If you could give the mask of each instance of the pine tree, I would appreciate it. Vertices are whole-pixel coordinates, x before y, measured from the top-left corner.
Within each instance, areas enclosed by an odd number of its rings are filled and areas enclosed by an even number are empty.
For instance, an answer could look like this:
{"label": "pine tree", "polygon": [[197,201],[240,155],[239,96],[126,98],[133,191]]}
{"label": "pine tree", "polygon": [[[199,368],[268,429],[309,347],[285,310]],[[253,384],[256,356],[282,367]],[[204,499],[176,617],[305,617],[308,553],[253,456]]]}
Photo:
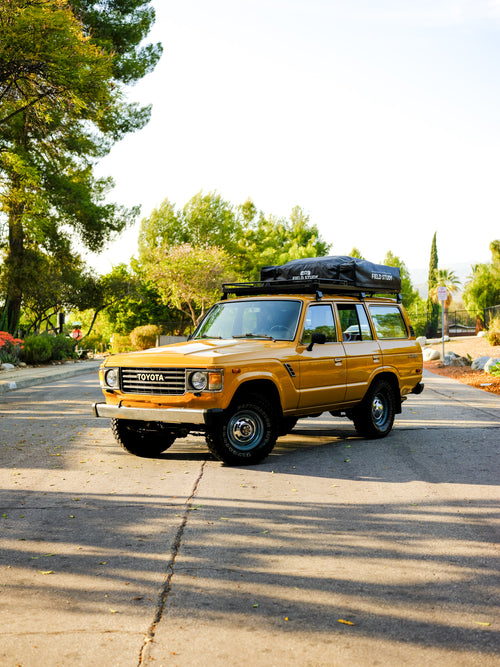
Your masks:
{"label": "pine tree", "polygon": [[427,315],[427,319],[426,336],[430,338],[435,337],[437,334],[439,323],[439,305],[431,296],[437,285],[438,260],[437,241],[437,232],[435,232],[432,242],[429,267],[428,284]]}
{"label": "pine tree", "polygon": [[127,209],[105,201],[113,183],[111,178],[95,178],[94,168],[100,158],[106,155],[114,143],[130,132],[140,129],[148,122],[151,109],[126,102],[123,84],[135,82],[155,65],[161,53],[160,45],[139,46],[154,20],[154,10],[148,7],[150,0],[74,0],[11,0],[0,5],[0,214],[5,219],[4,258],[1,279],[5,302],[3,320],[12,334],[16,330],[23,301],[23,290],[28,281],[33,280],[33,267],[40,263],[41,256],[70,258],[75,255],[72,242],[76,237],[83,246],[95,251],[136,216],[138,208]]}

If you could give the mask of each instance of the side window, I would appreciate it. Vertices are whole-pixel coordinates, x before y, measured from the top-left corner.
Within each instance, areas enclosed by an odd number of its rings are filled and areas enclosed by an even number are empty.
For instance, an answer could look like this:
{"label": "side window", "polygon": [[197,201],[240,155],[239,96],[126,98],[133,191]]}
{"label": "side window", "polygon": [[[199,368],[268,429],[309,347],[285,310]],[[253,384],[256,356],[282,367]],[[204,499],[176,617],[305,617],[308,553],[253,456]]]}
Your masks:
{"label": "side window", "polygon": [[385,306],[370,305],[370,313],[374,324],[375,330],[379,339],[386,339],[407,338],[408,334],[402,314],[398,307],[389,305]]}
{"label": "side window", "polygon": [[311,342],[312,333],[324,333],[326,337],[326,342],[336,342],[337,339],[335,323],[331,306],[328,304],[323,304],[319,305],[313,305],[309,306],[306,316],[305,324],[301,342],[307,345]]}
{"label": "side window", "polygon": [[343,341],[347,342],[367,340],[372,340],[373,336],[364,307],[360,304],[337,304],[337,308],[341,326]]}
{"label": "side window", "polygon": [[367,314],[364,307],[359,304],[356,307],[357,312],[361,330],[361,340],[372,340],[373,336],[371,328],[369,322]]}

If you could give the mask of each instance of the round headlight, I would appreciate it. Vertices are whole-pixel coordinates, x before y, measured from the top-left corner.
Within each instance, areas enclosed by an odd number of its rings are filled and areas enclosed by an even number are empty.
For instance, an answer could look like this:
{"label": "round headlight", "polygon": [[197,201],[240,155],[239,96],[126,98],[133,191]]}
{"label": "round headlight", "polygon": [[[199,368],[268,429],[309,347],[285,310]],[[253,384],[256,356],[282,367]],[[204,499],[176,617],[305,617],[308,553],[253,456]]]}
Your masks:
{"label": "round headlight", "polygon": [[203,372],[198,371],[192,373],[190,377],[190,383],[193,388],[197,391],[202,391],[206,389],[208,382],[207,374]]}
{"label": "round headlight", "polygon": [[106,370],[104,374],[104,381],[107,387],[115,388],[118,387],[118,370],[114,368],[109,368],[111,369]]}

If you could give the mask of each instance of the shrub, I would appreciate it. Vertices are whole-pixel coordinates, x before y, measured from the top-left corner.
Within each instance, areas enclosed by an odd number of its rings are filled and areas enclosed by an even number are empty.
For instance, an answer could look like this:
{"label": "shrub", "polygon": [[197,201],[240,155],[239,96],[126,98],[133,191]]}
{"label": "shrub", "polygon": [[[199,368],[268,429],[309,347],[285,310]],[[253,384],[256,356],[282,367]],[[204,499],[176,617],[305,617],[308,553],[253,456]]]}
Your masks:
{"label": "shrub", "polygon": [[7,363],[18,364],[23,345],[23,340],[14,338],[10,333],[0,331],[0,362]]}
{"label": "shrub", "polygon": [[109,339],[99,333],[92,333],[89,335],[84,337],[80,344],[80,345],[86,349],[95,350],[99,352],[108,350],[109,344]]}
{"label": "shrub", "polygon": [[145,326],[136,327],[130,334],[130,340],[134,349],[139,350],[147,349],[155,346],[157,338],[161,334],[161,329],[156,325],[143,325]]}
{"label": "shrub", "polygon": [[51,355],[50,359],[57,360],[62,360],[77,357],[75,350],[75,342],[73,339],[69,338],[62,334],[60,334],[53,337],[48,337],[51,345]]}
{"label": "shrub", "polygon": [[490,374],[496,377],[500,377],[500,363],[498,363],[495,365],[490,367],[489,370],[489,374]]}
{"label": "shrub", "polygon": [[52,360],[56,360],[73,359],[77,357],[75,350],[75,341],[62,334],[54,336],[43,334],[41,335],[32,335],[27,337],[24,342],[24,347],[22,351],[22,357],[25,362],[29,364],[36,364],[45,363]]}
{"label": "shrub", "polygon": [[410,315],[410,321],[413,328],[417,337],[425,335],[427,327],[427,314],[425,312],[417,314]]}
{"label": "shrub", "polygon": [[500,318],[496,318],[492,319],[486,335],[487,340],[490,344],[495,346],[500,344]]}
{"label": "shrub", "polygon": [[52,347],[50,337],[46,335],[32,335],[25,338],[22,357],[26,363],[31,364],[43,363],[50,360],[52,353]]}
{"label": "shrub", "polygon": [[131,343],[129,335],[125,335],[114,333],[112,337],[111,350],[113,354],[118,353],[130,351],[133,349]]}

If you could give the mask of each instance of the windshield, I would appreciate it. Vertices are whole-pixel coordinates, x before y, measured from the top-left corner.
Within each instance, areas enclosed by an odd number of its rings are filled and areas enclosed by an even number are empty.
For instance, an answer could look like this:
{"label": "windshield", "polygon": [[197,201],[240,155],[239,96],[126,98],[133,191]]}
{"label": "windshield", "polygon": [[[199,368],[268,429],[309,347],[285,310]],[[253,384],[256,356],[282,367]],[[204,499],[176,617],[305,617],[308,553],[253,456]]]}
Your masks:
{"label": "windshield", "polygon": [[270,338],[276,340],[293,340],[296,330],[301,307],[301,301],[269,299],[264,300],[254,299],[246,301],[230,301],[216,304],[209,312],[193,335],[193,339],[206,338]]}

